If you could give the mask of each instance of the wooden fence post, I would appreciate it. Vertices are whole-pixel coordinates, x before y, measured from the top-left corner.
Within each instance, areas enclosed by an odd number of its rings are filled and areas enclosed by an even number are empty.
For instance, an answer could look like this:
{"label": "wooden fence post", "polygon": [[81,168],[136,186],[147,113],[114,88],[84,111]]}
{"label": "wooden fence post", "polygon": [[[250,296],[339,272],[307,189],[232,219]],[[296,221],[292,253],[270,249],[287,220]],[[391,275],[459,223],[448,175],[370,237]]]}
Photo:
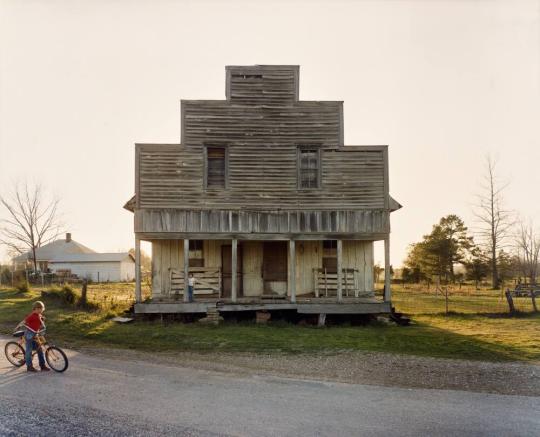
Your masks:
{"label": "wooden fence post", "polygon": [[82,306],[86,306],[87,302],[87,279],[84,279],[82,285],[81,298],[80,302]]}
{"label": "wooden fence post", "polygon": [[510,313],[515,313],[515,309],[512,296],[508,288],[505,293],[506,299],[507,299],[510,311]]}
{"label": "wooden fence post", "polygon": [[538,312],[536,301],[535,290],[533,289],[531,289],[530,293],[532,302],[533,310],[534,312]]}

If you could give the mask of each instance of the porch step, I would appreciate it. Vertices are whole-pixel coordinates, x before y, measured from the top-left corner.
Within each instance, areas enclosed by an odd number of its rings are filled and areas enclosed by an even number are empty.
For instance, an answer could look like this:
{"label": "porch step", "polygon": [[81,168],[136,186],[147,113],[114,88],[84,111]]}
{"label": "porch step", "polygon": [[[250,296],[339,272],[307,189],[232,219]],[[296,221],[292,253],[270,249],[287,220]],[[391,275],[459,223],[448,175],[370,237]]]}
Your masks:
{"label": "porch step", "polygon": [[271,294],[263,294],[259,297],[263,300],[267,299],[274,300],[279,300],[279,299],[283,300],[287,299],[287,296],[285,295]]}
{"label": "porch step", "polygon": [[220,315],[218,310],[216,306],[208,306],[206,316],[198,321],[201,323],[213,324],[217,325],[224,320]]}

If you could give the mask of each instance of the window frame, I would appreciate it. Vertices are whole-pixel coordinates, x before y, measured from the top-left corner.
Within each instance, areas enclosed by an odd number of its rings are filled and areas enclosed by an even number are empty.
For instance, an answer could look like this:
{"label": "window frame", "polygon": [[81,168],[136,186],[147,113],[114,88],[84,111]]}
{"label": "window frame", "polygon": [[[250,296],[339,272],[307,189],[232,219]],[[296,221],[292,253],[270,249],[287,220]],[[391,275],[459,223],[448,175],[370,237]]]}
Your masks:
{"label": "window frame", "polygon": [[[204,191],[212,191],[227,190],[229,187],[229,149],[228,144],[208,143],[209,144],[204,144],[203,161],[204,172],[203,177],[203,187]],[[208,148],[217,148],[224,149],[224,187],[216,187],[208,186]]]}
{"label": "window frame", "polygon": [[[189,255],[189,267],[204,267],[204,240],[195,240],[189,239],[189,247],[188,251]],[[192,246],[195,246],[200,244],[200,248],[192,248]],[[200,252],[200,256],[195,256],[196,252]]]}
{"label": "window frame", "polygon": [[[322,159],[321,146],[317,144],[303,144],[297,146],[297,190],[314,190],[322,188]],[[317,162],[317,182],[316,186],[312,187],[302,187],[302,181],[301,174],[302,170],[301,165],[301,160],[302,152],[308,150],[316,152]]]}

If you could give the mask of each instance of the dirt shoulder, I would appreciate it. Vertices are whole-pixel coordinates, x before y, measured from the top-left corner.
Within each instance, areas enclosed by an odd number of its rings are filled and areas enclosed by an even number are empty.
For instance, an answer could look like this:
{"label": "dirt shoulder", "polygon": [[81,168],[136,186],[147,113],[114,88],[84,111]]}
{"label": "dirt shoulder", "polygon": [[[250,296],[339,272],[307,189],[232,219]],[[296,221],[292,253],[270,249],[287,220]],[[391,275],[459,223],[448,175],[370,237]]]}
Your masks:
{"label": "dirt shoulder", "polygon": [[139,360],[165,365],[176,366],[240,375],[269,375],[273,376],[323,380],[359,384],[411,388],[460,390],[511,395],[540,396],[540,365],[519,363],[499,363],[433,358],[370,352],[348,352],[287,355],[282,354],[208,353],[179,352],[175,353],[148,353],[130,350],[83,348],[81,352],[116,359]]}

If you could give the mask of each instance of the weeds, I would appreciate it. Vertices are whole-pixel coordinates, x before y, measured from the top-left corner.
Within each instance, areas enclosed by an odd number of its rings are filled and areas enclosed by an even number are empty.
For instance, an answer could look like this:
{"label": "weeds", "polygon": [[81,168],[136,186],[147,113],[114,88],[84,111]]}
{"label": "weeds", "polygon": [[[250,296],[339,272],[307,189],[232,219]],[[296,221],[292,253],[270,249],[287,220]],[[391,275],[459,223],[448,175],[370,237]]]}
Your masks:
{"label": "weeds", "polygon": [[28,281],[25,280],[18,283],[15,288],[20,293],[27,293],[30,291],[30,287]]}

